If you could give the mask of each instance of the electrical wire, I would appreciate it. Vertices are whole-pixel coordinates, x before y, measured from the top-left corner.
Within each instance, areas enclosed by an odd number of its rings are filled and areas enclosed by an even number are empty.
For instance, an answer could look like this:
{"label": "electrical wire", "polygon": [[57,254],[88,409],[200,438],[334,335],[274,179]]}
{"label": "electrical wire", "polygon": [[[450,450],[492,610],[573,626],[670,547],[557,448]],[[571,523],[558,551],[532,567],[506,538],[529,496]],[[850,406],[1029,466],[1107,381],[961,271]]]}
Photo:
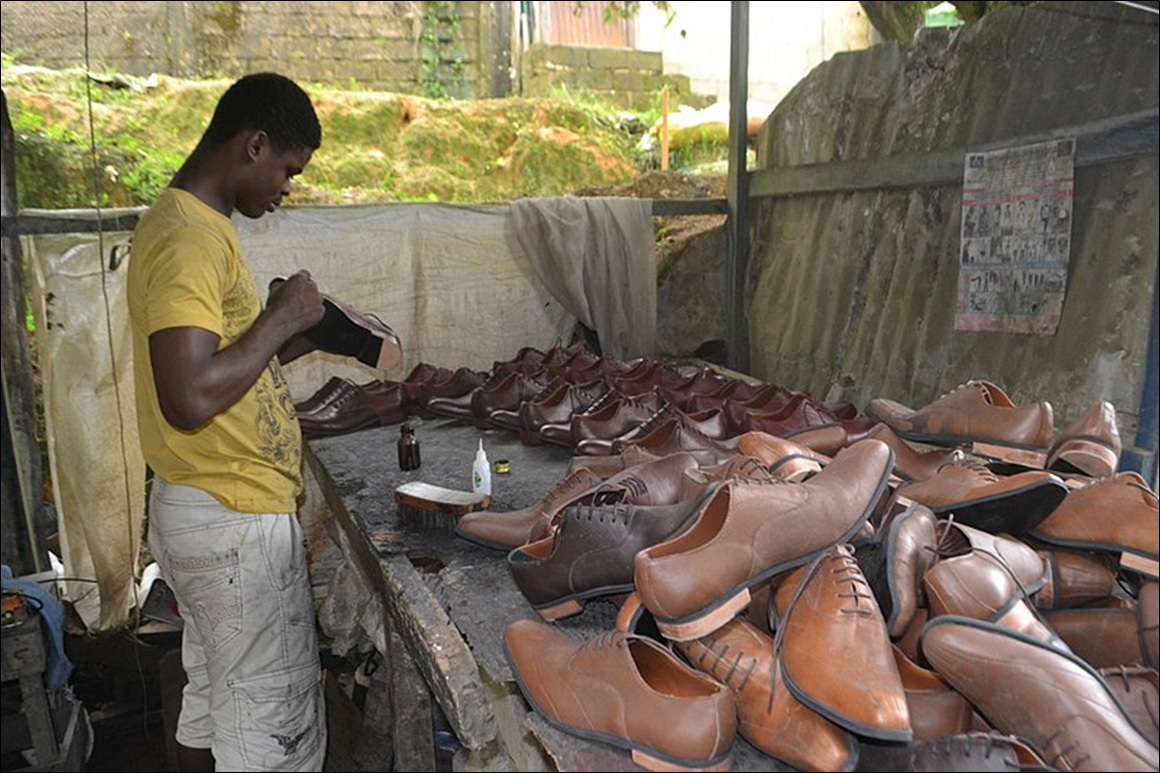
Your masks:
{"label": "electrical wire", "polygon": [[[132,493],[128,470],[128,454],[125,435],[125,419],[122,403],[122,393],[115,349],[109,288],[108,267],[104,258],[105,248],[104,230],[102,224],[101,203],[102,187],[96,145],[91,70],[89,0],[83,0],[84,75],[90,148],[91,174],[94,204],[97,216],[97,241],[102,293],[105,309],[105,330],[118,422],[118,434],[122,456],[122,476],[126,513],[131,513]],[[148,709],[149,689],[138,647],[133,647],[134,659],[142,692],[142,729],[146,737],[150,735],[148,725]],[[133,638],[136,642],[136,632],[142,624],[142,613],[139,604],[133,604]],[[133,518],[129,515],[126,526],[129,546],[134,545],[136,536],[133,532]],[[129,576],[135,581],[136,573],[131,561]]]}

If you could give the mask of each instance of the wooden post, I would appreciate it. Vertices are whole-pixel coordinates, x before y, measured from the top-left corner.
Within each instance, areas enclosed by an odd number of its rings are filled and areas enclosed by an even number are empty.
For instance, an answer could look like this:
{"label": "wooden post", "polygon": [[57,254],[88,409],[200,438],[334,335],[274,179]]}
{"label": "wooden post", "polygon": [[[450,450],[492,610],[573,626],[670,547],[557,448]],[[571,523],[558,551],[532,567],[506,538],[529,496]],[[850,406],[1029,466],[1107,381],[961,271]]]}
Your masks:
{"label": "wooden post", "polygon": [[[3,323],[0,338],[0,356],[3,377],[4,435],[11,448],[4,448],[5,457],[11,452],[12,463],[5,462],[3,527],[5,560],[17,576],[44,571],[48,568],[42,492],[42,467],[37,434],[35,385],[25,318],[25,285],[20,241],[16,236],[2,237],[2,315]],[[0,212],[6,217],[17,215],[14,134],[8,111],[6,95],[0,90],[0,109],[2,113],[0,167]],[[7,474],[14,471],[16,480],[12,482],[19,491],[19,513],[7,506],[17,499],[10,490]],[[12,537],[24,536],[24,545]]]}
{"label": "wooden post", "polygon": [[669,170],[669,95],[668,86],[662,88],[661,99],[661,117],[662,119],[660,137],[661,146],[660,157],[660,167],[662,171]]}

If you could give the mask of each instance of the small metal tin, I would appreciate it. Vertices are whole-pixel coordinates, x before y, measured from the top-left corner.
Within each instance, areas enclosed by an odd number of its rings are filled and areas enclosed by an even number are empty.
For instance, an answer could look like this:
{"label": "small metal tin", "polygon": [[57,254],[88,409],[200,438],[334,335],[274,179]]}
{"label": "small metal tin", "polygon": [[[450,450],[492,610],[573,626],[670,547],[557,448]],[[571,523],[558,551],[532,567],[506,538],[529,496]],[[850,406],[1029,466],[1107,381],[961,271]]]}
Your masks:
{"label": "small metal tin", "polygon": [[511,466],[509,460],[505,459],[497,459],[494,464],[494,471],[498,474],[509,474],[511,470]]}

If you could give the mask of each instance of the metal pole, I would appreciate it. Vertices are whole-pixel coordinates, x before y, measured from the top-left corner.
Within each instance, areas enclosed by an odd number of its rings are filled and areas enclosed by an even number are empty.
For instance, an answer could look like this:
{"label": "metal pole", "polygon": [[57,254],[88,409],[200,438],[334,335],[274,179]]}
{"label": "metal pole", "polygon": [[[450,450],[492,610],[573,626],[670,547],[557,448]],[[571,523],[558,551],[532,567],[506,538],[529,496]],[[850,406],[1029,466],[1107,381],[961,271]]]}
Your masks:
{"label": "metal pole", "polygon": [[748,374],[749,366],[748,334],[744,310],[744,298],[749,252],[748,225],[748,194],[749,174],[747,168],[748,128],[747,108],[748,94],[749,2],[734,0],[731,4],[730,122],[727,192],[728,212],[726,228],[727,239],[726,302],[727,366],[736,371]]}

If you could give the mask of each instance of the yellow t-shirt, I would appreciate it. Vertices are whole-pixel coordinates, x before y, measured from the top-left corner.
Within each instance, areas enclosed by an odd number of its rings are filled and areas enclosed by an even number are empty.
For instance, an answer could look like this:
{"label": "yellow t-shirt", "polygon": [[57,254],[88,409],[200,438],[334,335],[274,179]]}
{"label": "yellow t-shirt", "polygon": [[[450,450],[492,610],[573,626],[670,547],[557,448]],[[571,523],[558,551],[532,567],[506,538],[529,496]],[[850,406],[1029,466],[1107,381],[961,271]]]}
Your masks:
{"label": "yellow t-shirt", "polygon": [[301,435],[289,390],[276,357],[239,402],[195,430],[186,432],[169,424],[160,409],[153,378],[148,339],[156,331],[176,327],[198,327],[220,335],[219,349],[229,345],[251,326],[262,308],[255,282],[232,221],[185,191],[166,189],[142,218],[134,231],[128,269],[128,299],[134,351],[134,379],[140,439],[145,460],[156,475],[169,482],[200,488],[237,512],[294,512],[302,489]]}

